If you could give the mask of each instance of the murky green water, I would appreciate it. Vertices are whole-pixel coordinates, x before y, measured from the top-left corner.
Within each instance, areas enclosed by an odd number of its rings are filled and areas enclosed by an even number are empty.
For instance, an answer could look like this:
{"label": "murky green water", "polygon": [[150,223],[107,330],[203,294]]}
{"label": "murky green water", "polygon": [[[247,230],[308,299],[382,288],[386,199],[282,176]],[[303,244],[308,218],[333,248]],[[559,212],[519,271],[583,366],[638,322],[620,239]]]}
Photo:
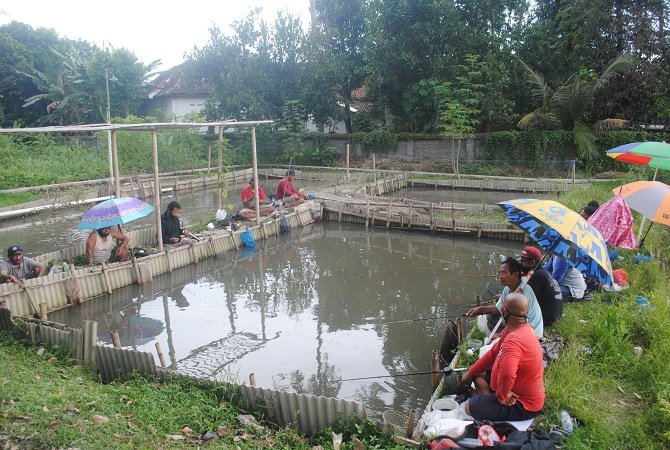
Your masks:
{"label": "murky green water", "polygon": [[110,344],[109,330],[118,330],[124,346],[157,354],[155,344],[159,342],[169,366],[188,373],[247,381],[253,372],[258,386],[364,401],[373,416],[388,408],[408,412],[410,408],[423,408],[431,393],[430,375],[391,377],[387,376],[429,371],[432,350],[439,350],[447,317],[460,317],[474,301],[476,294],[486,291],[486,281],[497,287],[494,277],[501,257],[518,253],[521,243],[398,231],[325,222],[308,226],[259,242],[255,252],[239,249],[154,278],[153,284],[129,286],[106,296],[49,315],[49,319],[79,327],[84,319],[100,320],[99,338]]}

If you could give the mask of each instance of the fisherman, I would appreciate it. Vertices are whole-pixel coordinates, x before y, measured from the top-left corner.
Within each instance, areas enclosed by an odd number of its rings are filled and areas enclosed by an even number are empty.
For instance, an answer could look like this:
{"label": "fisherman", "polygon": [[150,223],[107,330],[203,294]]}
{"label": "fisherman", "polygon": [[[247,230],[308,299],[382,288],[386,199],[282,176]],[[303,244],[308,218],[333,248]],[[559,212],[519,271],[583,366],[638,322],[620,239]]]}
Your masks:
{"label": "fisherman", "polygon": [[583,219],[588,221],[588,220],[596,211],[599,207],[600,206],[598,202],[594,200],[593,200],[588,203],[586,207],[580,209],[579,213]]}
{"label": "fisherman", "polygon": [[287,173],[285,178],[279,181],[276,191],[276,198],[282,201],[285,206],[290,207],[296,206],[302,204],[308,197],[307,195],[295,189],[292,184],[296,174],[294,170],[290,169]]}
{"label": "fisherman", "polygon": [[[127,256],[129,240],[127,236],[118,231],[113,230],[110,226],[95,230],[89,234],[86,244],[86,254],[89,267],[96,263],[103,263],[124,262]],[[117,244],[114,248],[113,246],[115,239]]]}
{"label": "fisherman", "polygon": [[554,255],[544,267],[559,284],[564,302],[571,302],[583,298],[587,289],[587,285],[584,276],[575,268],[570,266],[565,260]]}
{"label": "fisherman", "polygon": [[161,222],[162,238],[163,244],[179,244],[182,239],[182,235],[188,236],[191,233],[186,229],[182,229],[180,223],[179,215],[181,208],[180,202],[172,201],[168,205],[166,211],[160,216]]}
{"label": "fisherman", "polygon": [[532,419],[540,413],[544,405],[545,393],[543,381],[544,366],[542,349],[528,321],[530,303],[528,298],[519,293],[511,293],[505,297],[501,306],[501,313],[506,325],[506,329],[490,351],[484,354],[476,363],[471,366],[461,379],[461,386],[468,390],[474,381],[476,394],[465,403],[465,413],[478,420],[503,421],[518,421]]}
{"label": "fisherman", "polygon": [[[513,258],[507,258],[500,266],[498,273],[500,283],[504,288],[495,306],[481,306],[470,309],[466,315],[472,317],[484,314],[489,314],[492,316],[501,316],[503,302],[507,295],[515,292],[519,289],[522,279],[522,267],[520,262]],[[543,324],[542,313],[534,292],[531,287],[526,284],[521,291],[530,303],[528,315],[528,320],[539,339],[543,334]]]}
{"label": "fisherman", "polygon": [[23,279],[28,279],[43,276],[46,270],[45,264],[28,257],[24,257],[22,248],[18,245],[12,245],[7,250],[7,259],[0,262],[0,279],[4,282],[12,282],[17,283]]}
{"label": "fisherman", "polygon": [[[242,190],[241,197],[244,207],[238,214],[242,218],[247,220],[256,218],[255,203],[255,193],[254,189],[255,185],[255,180],[253,176],[250,180],[249,185]],[[267,216],[276,211],[273,205],[267,203],[266,195],[262,187],[259,184],[258,188],[259,208],[259,213],[261,217]]]}
{"label": "fisherman", "polygon": [[[538,267],[533,273],[528,282],[535,294],[542,313],[543,322],[544,326],[550,326],[562,317],[563,309],[563,300],[560,286],[547,270],[542,267]],[[542,254],[539,249],[532,246],[527,246],[522,251],[520,257],[520,261],[522,268],[522,274],[525,276],[541,262],[542,258]]]}

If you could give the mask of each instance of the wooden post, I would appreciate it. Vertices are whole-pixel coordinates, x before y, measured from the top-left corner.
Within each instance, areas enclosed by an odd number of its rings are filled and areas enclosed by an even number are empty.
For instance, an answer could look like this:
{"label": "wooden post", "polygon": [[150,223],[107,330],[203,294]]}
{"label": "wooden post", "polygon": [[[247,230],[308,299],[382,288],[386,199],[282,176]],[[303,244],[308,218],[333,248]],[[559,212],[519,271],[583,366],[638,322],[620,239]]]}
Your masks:
{"label": "wooden post", "polygon": [[430,229],[431,231],[434,230],[434,211],[433,204],[431,201],[430,208]]}
{"label": "wooden post", "polygon": [[210,143],[208,150],[208,161],[207,176],[211,175],[210,174],[211,166],[211,160],[212,146]]}
{"label": "wooden post", "polygon": [[161,365],[164,368],[168,367],[167,366],[160,344],[160,342],[156,342],[155,346],[158,354]]}
{"label": "wooden post", "polygon": [[376,177],[376,157],[375,153],[372,154],[373,166],[373,180],[376,185],[377,178]]}
{"label": "wooden post", "polygon": [[[575,175],[576,167],[575,160],[572,160],[571,163],[571,167],[572,185],[573,191],[575,188]],[[660,162],[660,159],[659,160]]]}
{"label": "wooden post", "polygon": [[112,143],[113,165],[115,188],[115,195],[118,199],[120,196],[120,181],[118,161],[117,145],[117,141],[116,130],[111,131]]}
{"label": "wooden post", "polygon": [[408,420],[406,425],[405,436],[409,438],[411,438],[413,434],[414,425],[416,412],[415,409],[410,409]]}
{"label": "wooden post", "polygon": [[256,387],[256,384],[255,375],[256,374],[252,373],[249,375],[249,379],[250,385]]}
{"label": "wooden post", "polygon": [[40,303],[39,306],[39,314],[41,319],[43,320],[47,320],[47,307],[46,303]]}
{"label": "wooden post", "polygon": [[198,262],[198,257],[195,248],[195,244],[193,243],[189,244],[189,245],[191,252],[193,263],[197,264]]}
{"label": "wooden post", "polygon": [[431,365],[432,371],[432,392],[437,388],[439,381],[440,374],[439,359],[438,351],[433,350],[432,355],[432,361]]}
{"label": "wooden post", "polygon": [[156,233],[159,252],[163,251],[162,232],[160,215],[160,199],[161,195],[160,182],[158,168],[158,158],[157,137],[157,133],[154,129],[152,132],[152,153],[154,177],[154,202],[156,221]]}
{"label": "wooden post", "polygon": [[114,347],[115,348],[121,348],[120,339],[118,333],[118,331],[111,331],[110,334],[111,335]]}
{"label": "wooden post", "polygon": [[452,234],[455,233],[456,228],[455,219],[455,209],[453,204],[452,202],[451,209],[452,227]]}
{"label": "wooden post", "polygon": [[170,253],[168,250],[165,250],[166,257],[168,269],[168,272],[172,272],[171,262]]}
{"label": "wooden post", "polygon": [[37,316],[41,318],[40,311],[36,304],[32,295],[32,293],[25,283],[25,279],[18,282],[20,283],[18,284],[22,286],[25,293],[28,298],[29,302],[30,302],[34,312]]}
{"label": "wooden post", "polygon": [[106,287],[108,293],[111,295],[112,291],[109,279],[107,272],[107,263],[103,262],[102,265],[102,272]]}
{"label": "wooden post", "polygon": [[413,202],[410,202],[410,204],[408,210],[408,229],[411,229],[412,221],[412,214]]}
{"label": "wooden post", "polygon": [[218,195],[217,194],[218,202],[218,210],[222,210],[222,203],[223,177],[223,157],[222,152],[223,142],[223,127],[221,126],[219,127],[218,142]]}
{"label": "wooden post", "polygon": [[387,221],[386,224],[386,228],[388,228],[390,227],[391,217],[392,206],[392,202],[389,202],[388,211]]}
{"label": "wooden post", "polygon": [[365,222],[365,227],[367,228],[369,224],[370,207],[369,203],[370,203],[368,199],[367,204]]}

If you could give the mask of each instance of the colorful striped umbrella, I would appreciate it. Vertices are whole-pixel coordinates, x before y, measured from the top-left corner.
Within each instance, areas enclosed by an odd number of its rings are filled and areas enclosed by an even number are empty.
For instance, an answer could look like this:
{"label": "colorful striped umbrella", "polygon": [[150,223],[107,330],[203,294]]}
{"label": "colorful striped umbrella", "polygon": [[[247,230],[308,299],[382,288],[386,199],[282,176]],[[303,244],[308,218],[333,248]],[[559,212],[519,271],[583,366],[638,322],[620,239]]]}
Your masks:
{"label": "colorful striped umbrella", "polygon": [[113,198],[102,202],[89,209],[85,214],[78,225],[78,229],[97,229],[124,224],[142,217],[144,217],[154,211],[154,207],[136,198]]}
{"label": "colorful striped umbrella", "polygon": [[508,201],[498,202],[507,215],[509,222],[524,230],[528,235],[546,251],[567,261],[570,266],[574,267],[585,276],[593,276],[605,284],[612,284],[612,271],[607,246],[598,230],[581,217],[578,213],[555,201],[523,198]]}
{"label": "colorful striped umbrella", "polygon": [[[670,170],[670,144],[663,142],[634,142],[617,147],[607,151],[607,156],[611,157],[619,161],[627,162],[638,165],[646,165],[655,168],[656,170],[661,169]],[[657,177],[655,173],[654,179]]]}
{"label": "colorful striped umbrella", "polygon": [[636,181],[613,189],[613,192],[622,196],[630,208],[638,212],[647,218],[654,222],[670,226],[670,186],[658,181]]}

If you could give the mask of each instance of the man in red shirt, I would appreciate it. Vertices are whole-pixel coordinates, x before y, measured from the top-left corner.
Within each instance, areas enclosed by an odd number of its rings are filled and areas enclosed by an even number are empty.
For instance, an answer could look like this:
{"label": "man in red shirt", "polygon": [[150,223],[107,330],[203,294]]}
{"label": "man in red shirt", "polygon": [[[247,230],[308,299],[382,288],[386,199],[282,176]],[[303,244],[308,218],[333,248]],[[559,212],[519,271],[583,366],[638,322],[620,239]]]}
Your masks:
{"label": "man in red shirt", "polygon": [[[496,344],[474,364],[470,367],[461,380],[462,386],[467,389],[474,382],[477,394],[466,403],[465,412],[477,420],[506,421],[517,421],[531,419],[540,413],[544,405],[545,393],[543,381],[543,353],[537,337],[527,320],[529,301],[522,293],[510,293],[503,301],[501,312],[507,327]],[[490,369],[490,380],[486,378]]]}
{"label": "man in red shirt", "polygon": [[295,178],[295,170],[289,169],[285,178],[279,181],[276,191],[276,199],[282,201],[286,207],[296,206],[302,204],[308,197],[307,195],[300,192],[294,188],[292,183]]}
{"label": "man in red shirt", "polygon": [[[255,204],[255,193],[254,189],[255,185],[255,180],[252,176],[248,186],[243,189],[241,193],[241,197],[244,207],[239,213],[239,216],[244,219],[252,219],[256,217]],[[274,206],[266,203],[266,195],[262,187],[259,184],[258,188],[259,206],[259,213],[261,217],[266,216],[274,212],[275,210]]]}

